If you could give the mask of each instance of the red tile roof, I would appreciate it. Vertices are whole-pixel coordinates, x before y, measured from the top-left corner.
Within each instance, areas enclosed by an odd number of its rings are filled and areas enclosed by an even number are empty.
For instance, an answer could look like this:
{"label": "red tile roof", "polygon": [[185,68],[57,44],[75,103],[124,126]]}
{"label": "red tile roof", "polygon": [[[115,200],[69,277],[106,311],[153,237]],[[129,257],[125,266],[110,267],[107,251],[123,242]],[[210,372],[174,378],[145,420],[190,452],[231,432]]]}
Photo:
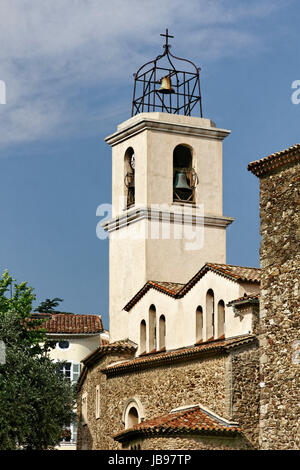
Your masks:
{"label": "red tile roof", "polygon": [[53,313],[49,314],[34,314],[35,318],[41,318],[45,317],[47,318],[41,326],[46,329],[48,334],[56,334],[60,333],[71,334],[92,334],[99,333],[103,331],[103,326],[101,316],[97,315],[71,314],[73,313]]}
{"label": "red tile roof", "polygon": [[164,352],[158,352],[137,357],[121,362],[113,363],[100,371],[108,376],[117,375],[134,371],[141,369],[156,367],[162,365],[189,360],[199,356],[207,355],[209,353],[214,352],[225,353],[233,348],[256,342],[256,337],[253,335],[246,335],[228,339],[219,338],[221,339],[208,341],[192,346]]}
{"label": "red tile roof", "polygon": [[125,304],[124,310],[128,311],[145,295],[148,290],[152,288],[161,292],[174,298],[182,298],[208,271],[212,271],[229,279],[239,282],[247,282],[260,284],[260,268],[237,266],[225,264],[206,263],[196,274],[192,279],[185,284],[157,281],[148,281],[126,305]]}
{"label": "red tile roof", "polygon": [[300,162],[300,143],[295,145],[281,151],[272,154],[259,160],[251,162],[248,166],[248,170],[254,174],[259,177],[263,176],[279,168],[292,163],[296,162]]}
{"label": "red tile roof", "polygon": [[244,294],[244,296],[233,300],[228,303],[227,306],[230,306],[239,304],[250,303],[254,301],[254,302],[258,302],[260,298],[260,293],[257,293],[253,294]]}
{"label": "red tile roof", "polygon": [[84,366],[80,374],[77,384],[77,390],[81,390],[80,389],[83,383],[87,374],[88,368],[105,356],[111,354],[119,353],[120,354],[124,353],[129,354],[134,354],[137,348],[136,344],[129,340],[120,340],[112,343],[106,343],[106,340],[103,344],[100,340],[100,346],[93,351],[87,356],[82,360]]}
{"label": "red tile roof", "polygon": [[234,436],[242,431],[241,430],[236,423],[230,423],[223,419],[204,409],[199,404],[192,407],[181,411],[170,412],[171,413],[144,421],[115,435],[114,439],[118,441],[124,441],[133,439],[137,435],[151,436],[177,434],[208,434]]}

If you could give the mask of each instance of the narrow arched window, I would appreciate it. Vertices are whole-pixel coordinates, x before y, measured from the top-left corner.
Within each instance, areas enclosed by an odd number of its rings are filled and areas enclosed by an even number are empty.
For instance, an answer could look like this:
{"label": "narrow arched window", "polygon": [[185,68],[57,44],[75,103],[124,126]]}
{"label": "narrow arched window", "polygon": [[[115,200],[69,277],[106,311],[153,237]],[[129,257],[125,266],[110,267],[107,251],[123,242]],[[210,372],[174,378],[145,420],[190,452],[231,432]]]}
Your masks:
{"label": "narrow arched window", "polygon": [[161,350],[165,348],[166,344],[166,323],[165,316],[163,315],[161,315],[159,319],[159,350]]}
{"label": "narrow arched window", "polygon": [[197,343],[203,340],[203,311],[201,306],[198,306],[196,310],[196,343]]}
{"label": "narrow arched window", "polygon": [[137,409],[133,406],[129,409],[127,417],[127,428],[130,428],[134,426],[139,423],[139,415]]}
{"label": "narrow arched window", "polygon": [[218,304],[218,337],[220,337],[224,336],[225,332],[225,304],[223,300],[220,300]]}
{"label": "narrow arched window", "polygon": [[140,354],[145,353],[146,351],[146,324],[145,320],[142,320],[140,326]]}
{"label": "narrow arched window", "polygon": [[124,181],[125,185],[125,189],[126,207],[129,208],[135,204],[135,156],[133,148],[129,147],[125,152],[124,163],[124,172],[125,176]]}
{"label": "narrow arched window", "polygon": [[156,309],[154,305],[151,305],[149,309],[149,350],[150,352],[156,350]]}
{"label": "narrow arched window", "polygon": [[192,160],[192,154],[191,150],[188,146],[184,145],[179,145],[174,148],[173,154],[173,201],[176,202],[192,203],[195,202],[195,191],[194,191],[196,184],[196,174],[193,169]]}
{"label": "narrow arched window", "polygon": [[138,397],[131,397],[133,398],[129,398],[125,404],[122,415],[122,421],[124,424],[126,429],[130,428],[141,422],[144,418],[145,416],[143,406],[141,402]]}
{"label": "narrow arched window", "polygon": [[206,340],[210,339],[214,337],[214,292],[210,289],[209,289],[206,295]]}

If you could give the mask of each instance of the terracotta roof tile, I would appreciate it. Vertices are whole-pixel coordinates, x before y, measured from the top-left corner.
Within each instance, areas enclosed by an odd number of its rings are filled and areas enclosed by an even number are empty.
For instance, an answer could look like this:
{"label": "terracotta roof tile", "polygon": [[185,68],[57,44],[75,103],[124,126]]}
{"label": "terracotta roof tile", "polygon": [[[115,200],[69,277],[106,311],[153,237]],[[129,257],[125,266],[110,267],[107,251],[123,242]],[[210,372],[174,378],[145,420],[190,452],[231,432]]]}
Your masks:
{"label": "terracotta roof tile", "polygon": [[241,297],[233,300],[228,303],[227,306],[233,306],[231,305],[246,303],[246,302],[259,301],[260,297],[260,293],[255,293],[257,294],[243,294],[245,295]]}
{"label": "terracotta roof tile", "polygon": [[49,314],[35,314],[35,318],[44,317],[47,315],[47,319],[45,321],[41,326],[46,329],[49,334],[53,333],[54,334],[62,333],[75,334],[88,334],[99,333],[103,331],[103,326],[101,316],[97,315],[71,314],[72,313],[53,313]]}
{"label": "terracotta roof tile", "polygon": [[135,352],[137,348],[136,344],[129,340],[119,340],[121,341],[116,341],[112,343],[106,342],[108,343],[100,343],[100,346],[93,351],[81,361],[85,364],[90,364],[102,357],[103,355],[118,352],[118,353],[127,352]]}
{"label": "terracotta roof tile", "polygon": [[257,338],[253,335],[246,335],[227,339],[221,338],[217,340],[208,341],[192,346],[164,352],[158,352],[137,357],[123,362],[112,364],[101,370],[104,373],[108,376],[125,373],[137,370],[141,368],[154,367],[164,364],[188,360],[193,357],[211,352],[225,352],[233,348],[250,343],[255,342]]}
{"label": "terracotta roof tile", "polygon": [[149,281],[149,284],[152,286],[157,288],[158,289],[165,291],[170,294],[175,295],[184,287],[184,284],[168,282],[156,281]]}
{"label": "terracotta roof tile", "polygon": [[251,162],[248,166],[248,170],[254,174],[259,177],[263,176],[281,167],[298,161],[300,162],[300,143],[295,145],[281,151],[272,154],[259,160]]}
{"label": "terracotta roof tile", "polygon": [[230,423],[223,419],[204,409],[199,404],[184,410],[172,412],[168,414],[149,419],[138,424],[117,434],[114,439],[118,441],[123,441],[132,439],[135,435],[140,434],[149,436],[154,435],[186,433],[187,434],[218,434],[235,435],[241,432],[241,430],[236,423]]}
{"label": "terracotta roof tile", "polygon": [[206,263],[196,274],[192,279],[185,284],[157,281],[148,281],[126,305],[125,304],[124,310],[129,311],[146,293],[149,289],[153,288],[161,292],[174,298],[182,298],[208,271],[212,271],[237,282],[243,282],[260,283],[260,268],[237,266],[225,264]]}

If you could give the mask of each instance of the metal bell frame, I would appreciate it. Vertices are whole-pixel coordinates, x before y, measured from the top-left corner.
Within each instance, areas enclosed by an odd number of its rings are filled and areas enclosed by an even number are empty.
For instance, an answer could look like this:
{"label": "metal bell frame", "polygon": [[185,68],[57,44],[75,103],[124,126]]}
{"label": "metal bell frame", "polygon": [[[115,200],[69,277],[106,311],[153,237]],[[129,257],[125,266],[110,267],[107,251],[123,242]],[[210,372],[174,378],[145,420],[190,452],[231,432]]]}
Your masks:
{"label": "metal bell frame", "polygon": [[[177,57],[170,52],[171,47],[167,39],[175,37],[168,34],[168,28],[165,34],[160,35],[166,37],[166,42],[164,45],[164,54],[158,55],[155,59],[144,64],[134,75],[134,86],[132,106],[132,116],[144,112],[152,112],[156,111],[174,114],[183,114],[189,116],[198,104],[201,118],[202,116],[202,103],[200,87],[200,69],[190,60]],[[165,77],[169,77],[172,82],[174,93],[161,93],[157,87]],[[187,63],[191,66],[193,71],[186,71],[176,68],[173,63],[173,59]],[[163,58],[167,58],[167,67],[158,66],[158,62]]]}

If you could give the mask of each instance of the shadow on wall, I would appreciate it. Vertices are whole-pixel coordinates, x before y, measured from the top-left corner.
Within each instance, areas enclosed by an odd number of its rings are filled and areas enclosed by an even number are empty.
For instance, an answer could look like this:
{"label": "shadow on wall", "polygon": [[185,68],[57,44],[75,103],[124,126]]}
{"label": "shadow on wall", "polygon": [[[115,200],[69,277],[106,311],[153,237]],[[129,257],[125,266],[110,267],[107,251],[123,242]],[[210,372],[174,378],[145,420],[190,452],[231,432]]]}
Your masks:
{"label": "shadow on wall", "polygon": [[92,450],[93,448],[93,441],[91,433],[89,429],[88,425],[83,425],[81,429],[81,434],[80,432],[81,437],[80,440],[77,441],[77,450]]}

